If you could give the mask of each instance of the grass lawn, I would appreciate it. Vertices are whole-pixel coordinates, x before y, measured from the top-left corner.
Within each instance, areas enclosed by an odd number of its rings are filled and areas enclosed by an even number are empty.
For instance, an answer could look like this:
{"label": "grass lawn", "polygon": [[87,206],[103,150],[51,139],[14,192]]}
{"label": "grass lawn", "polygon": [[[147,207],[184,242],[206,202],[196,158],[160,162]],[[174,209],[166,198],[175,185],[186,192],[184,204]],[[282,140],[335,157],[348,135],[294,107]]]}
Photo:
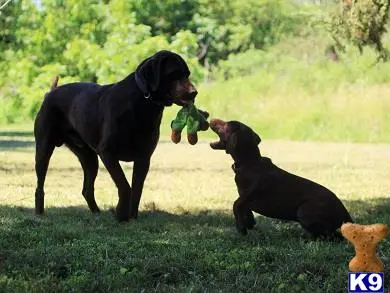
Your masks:
{"label": "grass lawn", "polygon": [[[153,157],[151,169],[146,181],[138,220],[119,225],[109,210],[117,201],[116,190],[107,172],[101,167],[95,187],[97,202],[103,211],[99,216],[91,215],[81,194],[82,171],[76,158],[66,148],[56,149],[50,165],[46,183],[45,216],[37,217],[33,215],[35,180],[33,139],[30,132],[4,131],[0,133],[0,276],[0,292],[333,292],[347,292],[347,264],[354,254],[352,246],[346,241],[335,243],[320,241],[308,241],[298,224],[270,219],[257,215],[257,226],[244,237],[235,232],[231,205],[237,196],[230,159],[224,152],[212,151],[204,141],[193,147],[185,143],[175,145],[165,140],[160,143]],[[390,145],[297,142],[268,140],[264,136],[261,145],[262,153],[272,158],[275,163],[289,171],[312,179],[330,188],[342,199],[356,222],[365,224],[380,222],[390,224]],[[385,266],[386,289],[390,289],[390,236],[377,247]],[[124,164],[129,179],[131,172],[131,164]]]}

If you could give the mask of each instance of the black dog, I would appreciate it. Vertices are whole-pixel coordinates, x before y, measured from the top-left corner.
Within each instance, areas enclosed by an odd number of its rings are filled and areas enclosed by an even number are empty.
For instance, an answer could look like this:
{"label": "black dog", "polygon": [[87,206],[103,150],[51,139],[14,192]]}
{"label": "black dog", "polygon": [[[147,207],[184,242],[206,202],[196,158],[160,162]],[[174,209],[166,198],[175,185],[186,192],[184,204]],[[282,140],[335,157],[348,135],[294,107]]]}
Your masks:
{"label": "black dog", "polygon": [[319,184],[287,172],[274,165],[270,159],[261,156],[258,145],[262,139],[250,128],[242,123],[235,121],[226,122],[214,118],[210,123],[211,129],[218,134],[220,141],[209,144],[214,149],[222,149],[232,156],[234,163],[232,167],[235,173],[235,181],[238,189],[239,197],[234,203],[233,208],[237,228],[240,233],[244,234],[255,225],[255,222],[252,211],[256,212],[268,217],[297,221],[313,236],[338,236],[336,231],[343,223],[352,221],[349,213],[334,193]]}
{"label": "black dog", "polygon": [[[94,184],[98,171],[98,156],[100,157],[118,189],[119,200],[116,209],[117,218],[121,221],[137,217],[139,204],[145,179],[149,169],[150,159],[159,139],[159,130],[164,108],[173,104],[182,105],[192,102],[197,94],[196,89],[188,79],[190,72],[186,63],[179,55],[168,51],[161,51],[142,62],[135,71],[124,79],[114,84],[102,85],[91,83],[76,83],[66,84],[55,88],[46,95],[35,121],[34,131],[36,143],[36,164],[37,186],[35,194],[35,214],[42,214],[44,210],[44,183],[50,158],[55,147],[65,144],[78,157],[84,172],[84,179],[82,193],[86,200],[90,210],[94,213],[99,211],[94,194]],[[130,186],[118,161],[134,161],[132,181],[132,186]]]}

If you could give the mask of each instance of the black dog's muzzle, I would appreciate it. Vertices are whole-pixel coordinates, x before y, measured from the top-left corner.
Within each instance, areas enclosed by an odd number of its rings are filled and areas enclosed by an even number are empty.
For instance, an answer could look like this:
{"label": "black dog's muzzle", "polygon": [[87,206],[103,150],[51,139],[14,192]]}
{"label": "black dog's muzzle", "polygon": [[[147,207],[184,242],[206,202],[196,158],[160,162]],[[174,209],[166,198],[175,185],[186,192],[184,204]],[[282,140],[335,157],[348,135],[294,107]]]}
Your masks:
{"label": "black dog's muzzle", "polygon": [[156,105],[161,106],[170,106],[174,103],[179,104],[177,105],[183,106],[194,102],[195,98],[198,93],[196,89],[195,88],[190,92],[188,94],[186,98],[187,99],[174,99],[170,94],[166,94],[166,98],[162,101],[158,101],[154,99],[153,100],[153,96],[145,83],[144,84],[139,76],[138,72],[135,72],[135,80],[138,87],[140,89],[144,96],[145,100],[146,100]]}

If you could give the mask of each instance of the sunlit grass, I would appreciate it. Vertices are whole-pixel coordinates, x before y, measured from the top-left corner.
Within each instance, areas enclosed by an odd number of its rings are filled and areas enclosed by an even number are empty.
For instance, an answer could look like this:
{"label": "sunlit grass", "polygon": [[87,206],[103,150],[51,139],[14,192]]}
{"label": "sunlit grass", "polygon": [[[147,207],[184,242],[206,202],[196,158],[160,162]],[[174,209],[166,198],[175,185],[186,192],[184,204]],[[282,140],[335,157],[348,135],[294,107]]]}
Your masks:
{"label": "sunlit grass", "polygon": [[[235,231],[231,205],[237,197],[230,157],[223,151],[213,151],[204,140],[192,147],[185,142],[175,145],[169,141],[161,141],[152,159],[152,165],[145,184],[139,219],[130,223],[118,224],[109,210],[117,201],[116,189],[105,169],[101,167],[96,183],[96,199],[103,212],[96,216],[90,214],[81,193],[82,171],[76,158],[65,148],[56,149],[51,161],[46,183],[46,215],[40,218],[33,215],[35,179],[32,137],[3,134],[0,140],[0,241],[0,292],[7,292],[333,292],[346,291],[348,261],[353,255],[353,248],[345,241],[334,243],[321,241],[313,242],[302,236],[302,230],[298,224],[270,219],[257,215],[257,227],[244,238]],[[367,144],[296,142],[263,138],[261,149],[263,154],[272,158],[280,167],[323,184],[332,190],[342,199],[356,222],[365,224],[379,222],[390,224],[390,146],[386,144],[373,145]],[[390,243],[387,239],[379,245],[379,254],[385,263],[389,263]],[[123,164],[128,178],[131,178],[131,164]],[[385,276],[390,273],[386,265]]]}
{"label": "sunlit grass", "polygon": [[[161,141],[152,159],[152,165],[146,181],[141,206],[147,205],[152,202],[160,208],[172,212],[177,208],[187,210],[208,208],[213,209],[230,209],[232,202],[237,195],[233,173],[230,168],[231,158],[223,151],[214,151],[208,146],[208,142],[202,141],[195,146],[191,146],[185,141],[177,145],[167,141]],[[390,184],[390,160],[390,148],[387,144],[378,145],[343,143],[323,143],[265,140],[264,136],[260,147],[263,154],[272,158],[279,166],[299,175],[308,177],[325,185],[336,192],[341,198],[351,200],[389,196]],[[0,178],[0,184],[5,187],[0,195],[0,203],[31,207],[34,200],[33,196],[35,188],[34,151],[30,148],[11,151],[7,149],[0,150],[0,171],[4,174]],[[46,195],[45,199],[47,207],[56,207],[74,205],[86,205],[81,193],[83,174],[76,157],[66,147],[56,149],[50,163],[46,184]],[[101,163],[95,189],[97,202],[104,207],[114,206],[117,200],[116,189]],[[131,178],[132,163],[122,163],[128,177]],[[31,136],[17,139],[28,145],[33,143]],[[3,140],[0,145],[5,145]]]}

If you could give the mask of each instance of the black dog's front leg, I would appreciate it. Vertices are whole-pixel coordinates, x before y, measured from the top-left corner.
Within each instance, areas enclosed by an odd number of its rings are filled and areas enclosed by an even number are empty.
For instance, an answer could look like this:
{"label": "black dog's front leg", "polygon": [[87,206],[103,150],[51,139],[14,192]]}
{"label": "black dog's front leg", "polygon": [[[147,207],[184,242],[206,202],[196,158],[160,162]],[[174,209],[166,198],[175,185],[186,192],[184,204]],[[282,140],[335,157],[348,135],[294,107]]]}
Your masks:
{"label": "black dog's front leg", "polygon": [[118,160],[108,151],[105,151],[99,154],[102,161],[118,189],[118,194],[119,198],[118,203],[116,209],[116,216],[119,221],[125,221],[129,220],[130,216],[130,206],[131,188],[120,165]]}
{"label": "black dog's front leg", "polygon": [[245,235],[247,234],[247,230],[246,221],[247,213],[250,212],[246,207],[246,203],[244,199],[241,197],[234,202],[233,207],[233,212],[235,217],[236,223],[236,227],[239,233]]}
{"label": "black dog's front leg", "polygon": [[150,157],[142,160],[136,160],[134,163],[132,181],[132,190],[130,208],[130,218],[135,219],[137,218],[138,214],[138,210],[141,197],[145,179],[147,174],[149,170],[150,162]]}

